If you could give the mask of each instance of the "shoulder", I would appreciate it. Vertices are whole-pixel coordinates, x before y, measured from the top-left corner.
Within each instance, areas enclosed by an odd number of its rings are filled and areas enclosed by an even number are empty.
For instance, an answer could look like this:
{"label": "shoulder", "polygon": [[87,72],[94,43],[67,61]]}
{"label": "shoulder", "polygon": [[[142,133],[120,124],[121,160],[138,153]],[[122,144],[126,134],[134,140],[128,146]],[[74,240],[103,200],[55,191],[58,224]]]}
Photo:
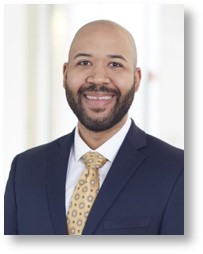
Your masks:
{"label": "shoulder", "polygon": [[156,183],[162,189],[169,189],[184,178],[184,151],[158,138],[151,135],[147,134],[136,126],[134,126],[133,129],[129,135],[128,141],[129,147],[133,148],[135,157],[138,151],[141,156],[142,154],[143,161],[142,165],[140,169],[142,169],[142,173],[148,181],[150,183]]}
{"label": "shoulder", "polygon": [[[48,143],[29,149],[21,153],[16,155],[12,162],[11,168],[11,172],[15,175],[21,184],[22,177],[23,175],[23,179],[33,177],[44,175],[47,168],[50,163],[60,157],[61,154],[65,154],[68,158],[69,146],[71,148],[73,135],[71,135],[72,133],[69,134],[61,137]],[[60,158],[59,160],[58,164],[59,162],[60,164]]]}
{"label": "shoulder", "polygon": [[159,158],[159,160],[164,161],[176,163],[183,163],[184,155],[184,151],[181,149],[169,144],[169,143],[166,142],[148,134],[146,134],[147,145],[146,148],[149,153],[155,158]]}
{"label": "shoulder", "polygon": [[48,154],[52,153],[56,151],[62,146],[66,144],[71,136],[71,132],[70,134],[65,135],[54,140],[48,143],[31,148],[17,155],[16,158],[20,159],[27,160],[35,158],[41,159],[39,158],[45,158],[47,155]]}
{"label": "shoulder", "polygon": [[144,154],[144,155],[149,163],[149,164],[154,165],[159,168],[160,167],[177,168],[183,168],[184,162],[184,151],[158,138],[151,135],[147,134],[133,123],[131,127],[127,136],[128,144],[131,144],[131,148],[132,147]]}
{"label": "shoulder", "polygon": [[154,155],[162,155],[162,156],[166,155],[170,157],[171,156],[183,157],[183,150],[176,147],[158,138],[146,133],[137,126],[136,126],[134,122],[132,120],[132,123],[128,133],[126,137],[128,141],[136,147],[136,149],[140,150],[140,149],[144,151],[146,148],[146,151],[151,153]]}
{"label": "shoulder", "polygon": [[142,151],[146,156],[146,162],[147,168],[157,176],[159,176],[161,180],[162,179],[165,184],[167,184],[171,182],[174,183],[178,178],[183,176],[184,168],[184,151],[161,140],[153,136],[146,134],[146,144],[145,148],[142,149]]}

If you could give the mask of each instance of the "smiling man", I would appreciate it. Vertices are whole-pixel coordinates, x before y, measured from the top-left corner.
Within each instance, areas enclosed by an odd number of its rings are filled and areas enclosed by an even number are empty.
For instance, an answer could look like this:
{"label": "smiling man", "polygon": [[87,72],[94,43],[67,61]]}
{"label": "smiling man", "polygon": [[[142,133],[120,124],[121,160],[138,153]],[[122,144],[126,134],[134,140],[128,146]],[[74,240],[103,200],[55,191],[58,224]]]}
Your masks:
{"label": "smiling man", "polygon": [[[66,90],[66,95],[70,106],[78,118],[80,134],[90,147],[95,149],[116,133],[126,122],[128,110],[132,103],[134,97],[134,93],[138,90],[141,76],[140,70],[136,65],[136,48],[132,36],[122,27],[112,22],[106,21],[97,21],[89,24],[80,29],[73,40],[70,50],[69,57],[69,62],[64,64],[64,86]],[[98,136],[103,136],[95,143],[93,132]],[[87,139],[82,132],[91,131]]]}
{"label": "smiling man", "polygon": [[133,38],[127,30],[114,22],[103,20],[98,20],[85,25],[76,33],[70,48],[68,62],[63,65],[64,86],[68,103],[78,119],[78,124],[73,132],[50,143],[30,150],[16,156],[13,162],[5,194],[5,234],[68,234],[75,235],[88,234],[113,235],[127,234],[131,235],[168,234],[184,234],[183,183],[183,151],[143,132],[135,124],[128,116],[128,111],[140,84],[141,76],[141,71],[137,64],[137,56],[135,43]]}

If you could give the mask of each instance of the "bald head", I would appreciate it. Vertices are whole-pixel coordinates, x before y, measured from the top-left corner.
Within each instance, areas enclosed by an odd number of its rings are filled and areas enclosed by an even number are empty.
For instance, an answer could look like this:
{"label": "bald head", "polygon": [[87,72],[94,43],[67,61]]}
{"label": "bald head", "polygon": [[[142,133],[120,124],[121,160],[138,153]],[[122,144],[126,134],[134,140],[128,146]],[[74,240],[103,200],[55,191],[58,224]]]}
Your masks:
{"label": "bald head", "polygon": [[[137,55],[136,46],[133,38],[129,31],[120,25],[114,22],[107,20],[98,20],[88,23],[79,29],[74,38],[71,45],[69,53],[69,59],[73,57],[76,51],[83,51],[82,45],[87,45],[96,46],[96,47],[98,51],[100,45],[105,43],[110,45],[110,44],[114,43],[115,47],[115,51],[118,43],[122,46],[124,51],[128,52],[130,58],[131,56],[134,67],[136,67],[137,63]],[[95,45],[92,45],[94,41],[95,41]]]}

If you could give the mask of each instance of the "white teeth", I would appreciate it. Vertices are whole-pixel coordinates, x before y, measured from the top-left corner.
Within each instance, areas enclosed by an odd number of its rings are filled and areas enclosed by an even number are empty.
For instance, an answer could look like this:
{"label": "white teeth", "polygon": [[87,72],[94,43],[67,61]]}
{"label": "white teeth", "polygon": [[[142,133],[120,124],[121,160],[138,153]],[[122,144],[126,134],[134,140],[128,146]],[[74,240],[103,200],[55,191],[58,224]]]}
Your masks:
{"label": "white teeth", "polygon": [[111,96],[105,96],[103,97],[97,97],[99,101],[100,100],[107,100],[111,99]]}
{"label": "white teeth", "polygon": [[86,95],[87,99],[92,100],[109,100],[113,97],[111,96],[105,96],[101,97],[91,96],[87,96]]}
{"label": "white teeth", "polygon": [[87,99],[92,100],[97,100],[97,97],[91,96],[87,96],[86,95]]}

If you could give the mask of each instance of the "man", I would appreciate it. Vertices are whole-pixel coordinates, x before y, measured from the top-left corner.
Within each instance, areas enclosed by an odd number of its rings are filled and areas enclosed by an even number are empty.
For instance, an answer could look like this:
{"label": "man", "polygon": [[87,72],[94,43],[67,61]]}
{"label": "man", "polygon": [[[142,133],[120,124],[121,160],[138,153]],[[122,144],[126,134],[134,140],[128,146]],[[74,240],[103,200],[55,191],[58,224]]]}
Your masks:
{"label": "man", "polygon": [[70,49],[68,62],[63,66],[64,86],[68,103],[78,118],[78,125],[73,132],[50,143],[27,151],[15,157],[12,166],[5,194],[5,234],[26,234],[39,235],[69,234],[78,235],[84,234],[111,235],[122,235],[184,234],[183,211],[183,151],[171,146],[156,138],[146,134],[136,126],[134,122],[128,117],[128,111],[133,101],[134,93],[138,90],[141,77],[141,70],[137,66],[137,56],[134,40],[128,31],[115,22],[101,20],[88,23],[80,29],[73,40]]}

